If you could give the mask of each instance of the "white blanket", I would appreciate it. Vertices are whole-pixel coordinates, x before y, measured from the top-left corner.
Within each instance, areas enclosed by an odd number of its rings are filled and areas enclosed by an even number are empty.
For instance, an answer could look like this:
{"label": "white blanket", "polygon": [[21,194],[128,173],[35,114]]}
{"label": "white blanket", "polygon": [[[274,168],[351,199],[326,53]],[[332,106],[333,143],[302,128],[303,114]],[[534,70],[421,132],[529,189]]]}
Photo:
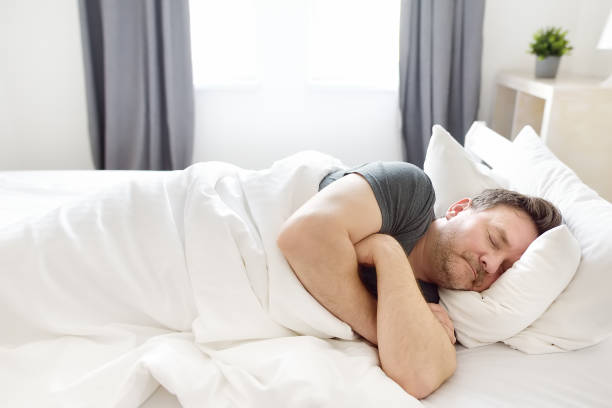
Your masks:
{"label": "white blanket", "polygon": [[43,215],[0,228],[0,397],[9,406],[131,407],[140,405],[160,384],[176,396],[183,406],[378,406],[421,406],[386,376],[379,367],[376,349],[356,339],[349,326],[333,316],[304,290],[275,244],[283,220],[317,191],[319,181],[326,173],[342,165],[333,158],[309,151],[288,158],[263,171],[250,171],[220,162],[203,163],[157,178],[128,182]]}

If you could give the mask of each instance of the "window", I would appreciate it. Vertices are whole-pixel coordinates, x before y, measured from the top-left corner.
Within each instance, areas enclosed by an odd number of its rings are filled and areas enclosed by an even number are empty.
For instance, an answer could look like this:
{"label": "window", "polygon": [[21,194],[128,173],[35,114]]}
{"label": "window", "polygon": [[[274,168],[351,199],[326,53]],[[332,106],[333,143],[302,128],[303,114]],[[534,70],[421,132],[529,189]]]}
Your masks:
{"label": "window", "polygon": [[256,37],[255,0],[190,0],[191,47],[192,51],[193,81],[196,87],[248,84],[253,84],[257,82]]}
{"label": "window", "polygon": [[398,85],[400,0],[310,0],[308,32],[308,65],[309,79],[312,83],[354,86],[370,88],[396,90]]}
{"label": "window", "polygon": [[[273,2],[266,0],[190,0],[192,54],[194,83],[196,87],[255,84],[262,73],[268,81],[291,79],[297,85],[307,81],[311,84],[326,86],[345,86],[349,88],[365,88],[397,90],[398,81],[400,0],[288,0]],[[266,39],[281,40],[278,44],[289,44],[291,55],[287,55],[282,49],[274,50],[275,44]],[[259,34],[271,52],[257,52],[258,28],[262,30]],[[273,73],[281,66],[285,69],[281,78]],[[290,57],[295,64],[285,64]]]}

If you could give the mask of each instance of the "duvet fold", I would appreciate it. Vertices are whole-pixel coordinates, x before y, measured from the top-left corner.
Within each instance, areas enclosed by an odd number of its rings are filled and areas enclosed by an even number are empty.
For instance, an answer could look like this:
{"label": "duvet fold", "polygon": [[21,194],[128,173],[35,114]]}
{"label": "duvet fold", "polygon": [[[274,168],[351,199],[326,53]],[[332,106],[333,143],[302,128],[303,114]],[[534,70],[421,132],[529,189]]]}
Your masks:
{"label": "duvet fold", "polygon": [[[13,225],[0,228],[0,323],[0,399],[16,406],[132,407],[144,403],[160,384],[173,393],[184,406],[341,406],[349,400],[351,406],[367,406],[384,400],[389,405],[416,401],[381,372],[375,349],[358,340],[349,327],[326,310],[301,285],[275,243],[285,219],[315,193],[324,174],[343,166],[337,159],[315,152],[302,152],[275,163],[269,169],[254,171],[219,162],[205,162],[155,178],[129,181]],[[365,381],[381,392],[371,396],[358,386]]]}

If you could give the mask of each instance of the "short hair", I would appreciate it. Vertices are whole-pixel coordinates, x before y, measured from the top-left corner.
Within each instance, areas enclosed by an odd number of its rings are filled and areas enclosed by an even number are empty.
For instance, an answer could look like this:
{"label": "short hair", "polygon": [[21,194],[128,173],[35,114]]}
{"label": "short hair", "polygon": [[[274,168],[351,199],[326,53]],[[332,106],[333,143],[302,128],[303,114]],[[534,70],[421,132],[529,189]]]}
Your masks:
{"label": "short hair", "polygon": [[513,191],[499,188],[501,189],[487,189],[472,198],[471,206],[476,211],[488,209],[498,205],[503,205],[523,211],[531,218],[535,225],[539,235],[557,226],[561,225],[562,221],[562,217],[560,211],[550,202],[545,199],[538,197],[529,196]]}

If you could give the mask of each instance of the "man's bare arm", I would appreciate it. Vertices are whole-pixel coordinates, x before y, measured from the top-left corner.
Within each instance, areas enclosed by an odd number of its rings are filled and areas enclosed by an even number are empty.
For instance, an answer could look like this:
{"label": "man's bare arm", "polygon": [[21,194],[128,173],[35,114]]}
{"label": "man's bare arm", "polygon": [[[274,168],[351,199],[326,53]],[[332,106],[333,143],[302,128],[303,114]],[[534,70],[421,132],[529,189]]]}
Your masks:
{"label": "man's bare arm", "polygon": [[385,373],[412,395],[418,398],[424,398],[435,390],[449,377],[454,373],[456,366],[455,350],[452,344],[454,337],[451,331],[449,335],[422,296],[408,260],[402,248],[395,239],[387,235],[375,234],[358,243],[356,247],[359,262],[375,265],[377,272],[378,292],[377,329],[379,353],[382,367]]}
{"label": "man's bare arm", "polygon": [[374,195],[366,180],[355,174],[350,174],[331,184],[312,198],[287,220],[277,240],[279,246],[300,281],[316,300],[336,316],[351,326],[353,330],[374,344],[377,344],[376,302],[361,283],[357,271],[357,261],[354,244],[367,236],[379,231],[382,222],[379,208]]}
{"label": "man's bare arm", "polygon": [[[383,369],[412,395],[422,397],[436,389],[454,370],[455,358],[454,349],[443,329],[421,296],[407,259],[402,249],[402,257],[395,256],[384,262],[380,259],[377,268],[385,272],[385,279],[379,278],[379,300],[381,295],[380,284],[384,285],[384,294],[397,283],[405,286],[404,279],[411,279],[404,291],[412,288],[410,300],[404,300],[391,290],[392,296],[385,296],[384,309],[372,298],[359,279],[357,271],[357,256],[354,245],[380,230],[382,220],[377,201],[367,181],[358,175],[348,175],[331,184],[312,198],[287,220],[278,239],[278,244],[302,284],[322,305],[372,343],[379,344]],[[416,349],[407,342],[414,334],[421,349]],[[406,319],[412,315],[419,315],[414,325]],[[396,328],[391,327],[395,320],[404,326]],[[386,344],[382,348],[379,339],[382,334]],[[399,315],[396,311],[410,310],[406,315]],[[383,318],[385,329],[379,325],[378,318]],[[428,336],[432,336],[436,340],[427,343]],[[419,305],[412,311],[412,303]]]}

